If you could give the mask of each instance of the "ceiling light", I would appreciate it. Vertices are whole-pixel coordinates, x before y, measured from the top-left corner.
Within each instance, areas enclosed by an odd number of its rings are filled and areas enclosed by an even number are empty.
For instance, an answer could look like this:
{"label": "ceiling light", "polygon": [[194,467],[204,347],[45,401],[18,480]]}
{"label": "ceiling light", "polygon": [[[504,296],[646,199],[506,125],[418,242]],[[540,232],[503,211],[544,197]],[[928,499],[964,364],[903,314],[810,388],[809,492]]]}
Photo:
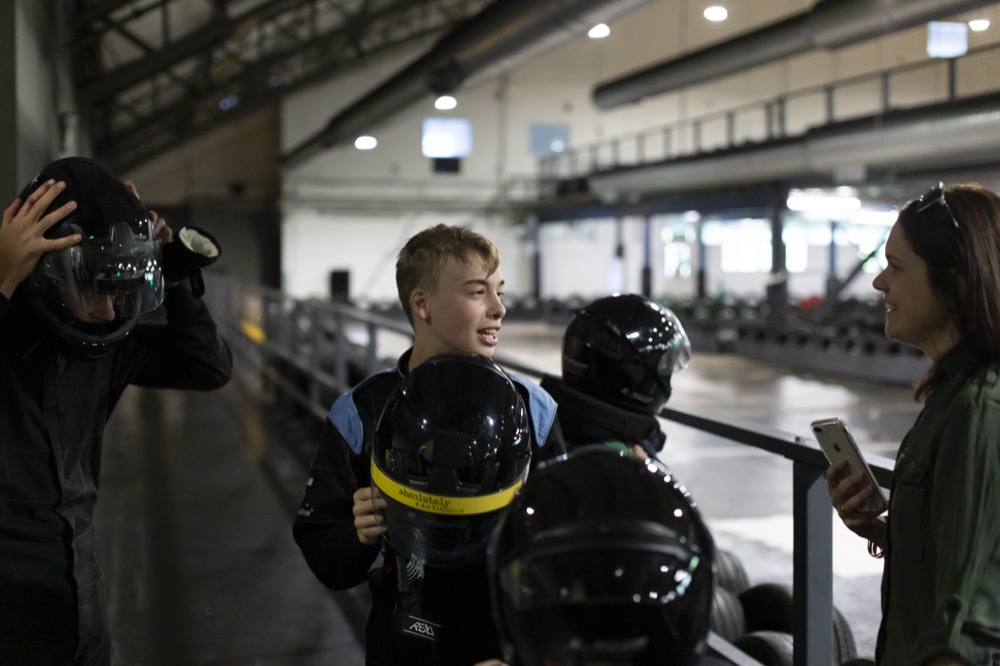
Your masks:
{"label": "ceiling light", "polygon": [[375,148],[378,143],[375,137],[365,135],[358,137],[355,141],[355,148],[359,150],[370,150]]}
{"label": "ceiling light", "polygon": [[595,39],[599,39],[607,37],[610,35],[610,27],[603,23],[600,23],[591,28],[588,32],[588,37]]}
{"label": "ceiling light", "polygon": [[970,29],[975,32],[980,32],[984,31],[988,29],[990,25],[990,21],[987,19],[976,19],[968,21],[968,24]]}
{"label": "ceiling light", "polygon": [[846,196],[842,193],[832,194],[819,190],[797,190],[793,189],[789,193],[786,204],[791,211],[806,212],[840,213],[858,210],[861,206],[861,201],[855,196]]}
{"label": "ceiling light", "polygon": [[448,95],[442,95],[435,100],[435,108],[439,110],[450,110],[457,107],[457,99]]}
{"label": "ceiling light", "polygon": [[703,14],[706,19],[713,22],[720,22],[726,20],[728,16],[728,12],[726,8],[722,6],[714,5],[716,6],[711,6],[705,9]]}

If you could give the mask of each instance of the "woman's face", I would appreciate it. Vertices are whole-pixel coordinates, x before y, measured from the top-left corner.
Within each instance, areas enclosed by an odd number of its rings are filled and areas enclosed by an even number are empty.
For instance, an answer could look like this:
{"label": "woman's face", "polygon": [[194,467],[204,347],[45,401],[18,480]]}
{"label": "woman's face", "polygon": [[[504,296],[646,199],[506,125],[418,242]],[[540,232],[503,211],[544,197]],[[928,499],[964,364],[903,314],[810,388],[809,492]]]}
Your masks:
{"label": "woman's face", "polygon": [[874,288],[883,293],[886,313],[885,333],[887,337],[919,348],[932,359],[936,360],[953,347],[959,340],[957,328],[951,314],[939,297],[931,288],[927,263],[915,253],[899,223],[893,226],[885,246],[885,252],[888,265],[873,281]]}

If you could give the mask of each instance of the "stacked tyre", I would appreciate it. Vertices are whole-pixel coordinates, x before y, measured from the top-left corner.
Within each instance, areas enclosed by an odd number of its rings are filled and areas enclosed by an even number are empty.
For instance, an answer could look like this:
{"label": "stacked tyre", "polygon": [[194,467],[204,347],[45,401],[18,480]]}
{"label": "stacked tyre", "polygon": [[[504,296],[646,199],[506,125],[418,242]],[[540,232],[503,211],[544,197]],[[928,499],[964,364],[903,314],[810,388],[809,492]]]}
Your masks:
{"label": "stacked tyre", "polygon": [[[714,599],[711,622],[712,630],[721,637],[765,666],[792,666],[794,609],[792,588],[786,584],[766,583],[751,586],[742,563],[733,553],[719,549],[716,554]],[[857,658],[856,644],[850,626],[840,611],[834,606],[833,615],[834,664],[844,664]]]}

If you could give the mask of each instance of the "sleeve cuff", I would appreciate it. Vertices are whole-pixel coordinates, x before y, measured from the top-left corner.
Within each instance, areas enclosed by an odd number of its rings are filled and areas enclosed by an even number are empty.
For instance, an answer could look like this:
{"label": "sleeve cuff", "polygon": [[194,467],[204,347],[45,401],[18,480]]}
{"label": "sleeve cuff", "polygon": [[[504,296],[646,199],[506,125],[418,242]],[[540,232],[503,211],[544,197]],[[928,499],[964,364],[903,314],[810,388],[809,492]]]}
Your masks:
{"label": "sleeve cuff", "polygon": [[169,319],[188,319],[193,317],[200,311],[200,302],[192,293],[189,281],[185,280],[178,284],[167,288],[164,305]]}

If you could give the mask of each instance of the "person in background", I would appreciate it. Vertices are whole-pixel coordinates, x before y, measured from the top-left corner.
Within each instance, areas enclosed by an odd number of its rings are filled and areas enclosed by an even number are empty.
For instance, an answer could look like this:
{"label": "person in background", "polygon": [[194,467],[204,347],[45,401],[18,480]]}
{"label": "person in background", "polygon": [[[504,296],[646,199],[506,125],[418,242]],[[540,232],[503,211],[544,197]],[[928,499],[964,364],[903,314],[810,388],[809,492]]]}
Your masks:
{"label": "person in background", "polygon": [[666,439],[656,415],[671,396],[671,375],[687,366],[691,356],[691,345],[681,323],[671,310],[651,300],[635,294],[617,294],[597,299],[580,309],[569,323],[563,336],[561,377],[545,374],[540,385],[553,396],[559,406],[558,418],[569,447],[598,443],[630,450],[642,457],[656,457],[663,447]]}
{"label": "person in background", "polygon": [[[368,582],[374,600],[366,628],[366,663],[413,666],[424,664],[454,664],[464,666],[499,655],[499,646],[492,627],[484,556],[462,566],[440,567],[398,553],[386,538],[386,499],[373,489],[371,453],[380,415],[412,371],[442,354],[492,358],[505,312],[501,299],[505,284],[496,247],[483,236],[460,227],[439,225],[423,230],[408,240],[397,257],[396,280],[401,304],[414,332],[414,345],[401,356],[395,368],[372,375],[333,402],[326,419],[307,486],[293,528],[294,538],[312,571],[323,584],[334,589],[346,589]],[[527,410],[533,464],[565,454],[552,398],[531,381],[509,374]],[[420,598],[422,611],[434,609],[421,626],[434,627],[434,632],[409,632],[414,616],[406,601]]]}
{"label": "person in background", "polygon": [[[701,666],[729,663],[709,654],[707,648],[713,593],[713,540],[688,491],[662,464],[597,444],[572,450],[565,461],[546,465],[535,471],[502,516],[491,537],[487,551],[495,623],[503,645],[505,663],[517,666],[612,664],[624,666]],[[496,660],[478,666],[498,666]]]}
{"label": "person in background", "polygon": [[1000,664],[1000,378],[1000,195],[980,184],[940,185],[903,206],[885,244],[887,266],[872,283],[885,298],[885,333],[890,338],[920,348],[933,362],[915,390],[924,407],[900,445],[894,468],[888,514],[874,515],[861,508],[872,491],[858,474],[851,475],[845,463],[830,466],[826,475],[831,501],[846,526],[869,542],[869,553],[885,559],[882,587],[882,620],[877,639],[875,659],[879,666]]}
{"label": "person in background", "polygon": [[[205,304],[193,296],[188,280],[207,257],[195,258],[175,240],[166,221],[142,207],[131,183],[122,183],[100,164],[84,158],[66,158],[47,165],[4,212],[0,232],[0,478],[0,661],[5,664],[110,665],[113,651],[107,625],[106,594],[93,515],[98,496],[105,424],[127,385],[208,391],[225,385],[232,375],[232,357]],[[138,317],[162,306],[166,314],[164,326],[141,326]]]}

